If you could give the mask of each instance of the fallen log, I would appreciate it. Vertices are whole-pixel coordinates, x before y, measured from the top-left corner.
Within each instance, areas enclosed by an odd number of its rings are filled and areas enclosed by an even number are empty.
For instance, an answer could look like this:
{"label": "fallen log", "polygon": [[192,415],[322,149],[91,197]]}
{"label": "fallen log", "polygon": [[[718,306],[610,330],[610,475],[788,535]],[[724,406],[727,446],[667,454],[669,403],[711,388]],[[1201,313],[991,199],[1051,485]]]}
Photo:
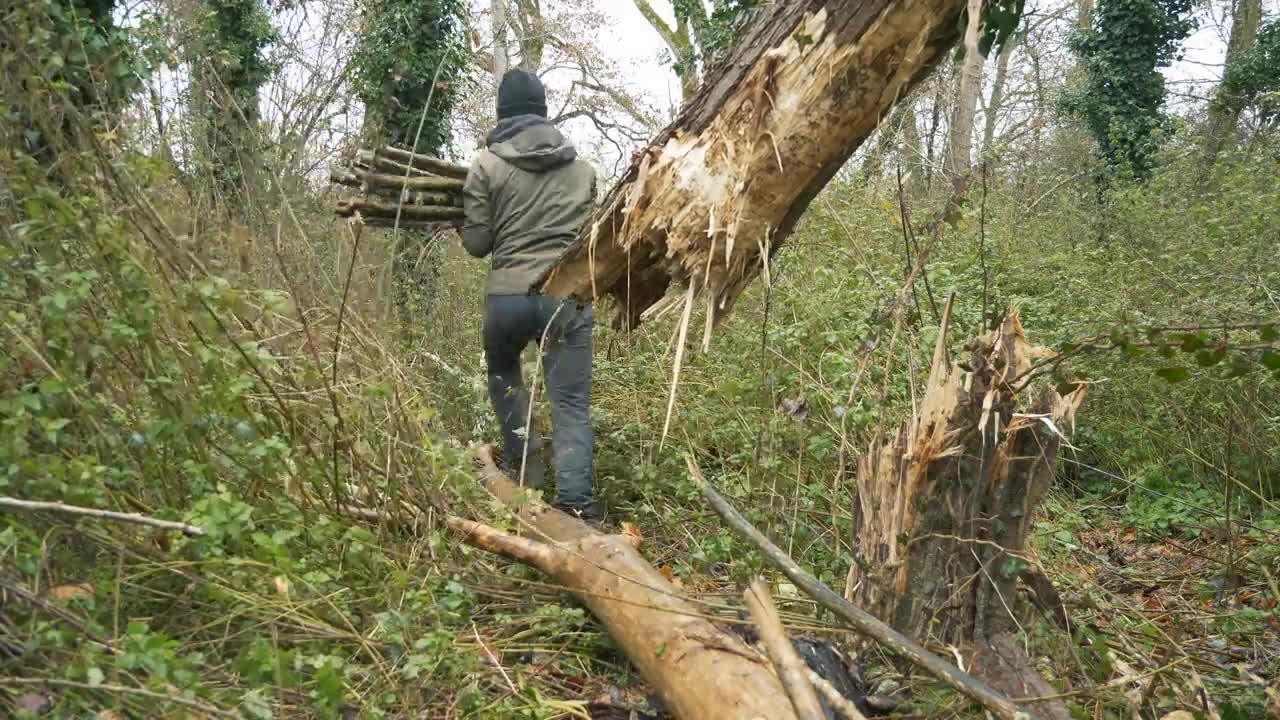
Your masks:
{"label": "fallen log", "polygon": [[[1073,429],[1077,410],[1085,397],[1085,385],[1076,383],[1064,395],[1052,386],[1043,387],[1029,409],[1020,402],[1033,361],[1049,353],[1026,342],[1016,309],[1010,310],[1000,328],[976,340],[967,368],[952,364],[947,357],[945,341],[951,306],[948,302],[924,395],[917,413],[886,438],[878,439],[859,460],[854,504],[853,560],[846,585],[846,598],[882,618],[900,632],[960,647],[969,657],[971,672],[1002,692],[1015,697],[1043,697],[1057,692],[1036,673],[1019,642],[1013,640],[1019,583],[1048,584],[1036,571],[1030,541],[1033,521],[1052,480],[1057,453]],[[1070,717],[1059,700],[1031,705],[1043,717]],[[1055,595],[1050,588],[1037,588],[1037,595]]]}
{"label": "fallen log", "polygon": [[590,300],[610,296],[621,306],[617,324],[635,326],[646,308],[660,300],[673,279],[687,286],[696,278],[697,291],[686,302],[705,299],[709,326],[726,316],[740,294],[785,241],[809,203],[890,110],[939,61],[958,37],[958,20],[966,0],[799,0],[768,5],[746,28],[726,57],[719,76],[710,77],[673,123],[642,152],[562,258],[535,286],[550,295]]}
{"label": "fallen log", "polygon": [[555,579],[586,605],[673,713],[683,720],[756,720],[797,720],[786,692],[766,659],[737,636],[718,627],[702,610],[685,598],[637,552],[635,545],[623,536],[602,533],[534,498],[499,471],[487,447],[481,453],[481,478],[489,492],[515,512],[524,536],[513,535],[465,519],[451,518],[448,526],[469,544],[535,567]]}
{"label": "fallen log", "polygon": [[372,200],[347,200],[336,203],[335,214],[341,217],[350,217],[358,213],[364,218],[378,217],[392,219],[399,217],[402,221],[444,222],[463,219],[464,215],[462,208],[431,205],[418,205],[387,203],[382,203]]}

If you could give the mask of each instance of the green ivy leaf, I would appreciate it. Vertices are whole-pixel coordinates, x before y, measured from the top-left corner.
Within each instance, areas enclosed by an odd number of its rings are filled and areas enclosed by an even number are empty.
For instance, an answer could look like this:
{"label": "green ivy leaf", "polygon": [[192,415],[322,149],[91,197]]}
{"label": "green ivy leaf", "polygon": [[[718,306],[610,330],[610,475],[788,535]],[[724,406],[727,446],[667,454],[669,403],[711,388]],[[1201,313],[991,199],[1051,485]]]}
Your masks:
{"label": "green ivy leaf", "polygon": [[1268,350],[1263,353],[1261,359],[1263,366],[1272,371],[1280,371],[1280,352],[1272,350]]}
{"label": "green ivy leaf", "polygon": [[1190,377],[1190,373],[1186,367],[1165,367],[1157,370],[1155,374],[1169,382],[1174,383],[1183,381]]}

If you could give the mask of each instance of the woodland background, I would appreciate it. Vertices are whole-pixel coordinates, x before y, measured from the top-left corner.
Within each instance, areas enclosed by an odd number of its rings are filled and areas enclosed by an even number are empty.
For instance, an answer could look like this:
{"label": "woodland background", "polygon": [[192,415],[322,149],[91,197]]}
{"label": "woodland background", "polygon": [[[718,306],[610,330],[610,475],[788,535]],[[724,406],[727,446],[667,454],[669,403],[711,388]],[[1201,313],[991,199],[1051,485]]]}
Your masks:
{"label": "woodland background", "polygon": [[[374,229],[334,217],[328,170],[360,147],[390,143],[465,162],[493,120],[495,76],[517,64],[547,77],[553,117],[611,179],[694,91],[761,3],[747,0],[334,0],[31,0],[2,10],[0,343],[0,495],[183,520],[206,530],[199,538],[54,512],[0,514],[0,711],[62,717],[584,717],[585,701],[607,694],[644,702],[627,662],[588,615],[535,573],[470,550],[449,536],[431,502],[438,496],[504,522],[477,484],[466,446],[497,434],[486,396],[479,335],[484,266],[460,253],[454,233]],[[1036,536],[1037,560],[1062,594],[1075,631],[1025,614],[1024,643],[1079,717],[1262,717],[1280,704],[1280,300],[1280,8],[1258,0],[1035,0],[991,6],[983,21],[1007,35],[983,54],[959,52],[892,112],[812,205],[791,241],[702,353],[685,356],[671,434],[662,441],[676,318],[661,318],[628,333],[597,327],[594,414],[603,499],[642,533],[647,557],[716,615],[733,618],[738,585],[762,569],[754,551],[722,528],[686,472],[683,451],[694,453],[717,486],[803,565],[838,589],[849,571],[854,461],[877,431],[909,414],[936,339],[941,301],[956,292],[953,350],[1017,306],[1030,339],[1063,353],[1044,378],[1092,384]],[[977,714],[962,700],[864,650],[869,687],[901,698],[900,714],[925,717]],[[850,641],[834,621],[784,583],[779,600],[790,629]],[[892,312],[912,257],[923,243],[930,252],[906,313]],[[632,65],[607,33],[649,37],[651,63]],[[1191,33],[1212,50],[1192,64],[1178,60]]]}

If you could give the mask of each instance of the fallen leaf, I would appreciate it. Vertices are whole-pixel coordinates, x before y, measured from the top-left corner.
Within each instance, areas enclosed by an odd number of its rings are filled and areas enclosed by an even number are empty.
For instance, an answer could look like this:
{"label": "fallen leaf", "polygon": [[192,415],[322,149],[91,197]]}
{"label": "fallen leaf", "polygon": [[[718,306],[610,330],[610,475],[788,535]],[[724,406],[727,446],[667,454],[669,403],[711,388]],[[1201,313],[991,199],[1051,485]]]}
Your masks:
{"label": "fallen leaf", "polygon": [[274,583],[277,593],[286,598],[289,596],[290,588],[289,580],[284,576],[276,576],[274,579]]}
{"label": "fallen leaf", "polygon": [[62,601],[66,601],[78,598],[93,596],[93,588],[91,584],[87,583],[76,583],[54,586],[48,590],[49,597],[55,600]]}
{"label": "fallen leaf", "polygon": [[1195,720],[1195,716],[1191,713],[1184,710],[1177,710],[1179,711],[1174,711],[1162,716],[1161,720]]}
{"label": "fallen leaf", "polygon": [[95,717],[95,720],[123,720],[122,716],[114,710],[109,709],[105,709],[98,712]]}
{"label": "fallen leaf", "polygon": [[657,568],[659,573],[669,582],[673,580],[674,576],[673,570],[668,566],[661,566]]}

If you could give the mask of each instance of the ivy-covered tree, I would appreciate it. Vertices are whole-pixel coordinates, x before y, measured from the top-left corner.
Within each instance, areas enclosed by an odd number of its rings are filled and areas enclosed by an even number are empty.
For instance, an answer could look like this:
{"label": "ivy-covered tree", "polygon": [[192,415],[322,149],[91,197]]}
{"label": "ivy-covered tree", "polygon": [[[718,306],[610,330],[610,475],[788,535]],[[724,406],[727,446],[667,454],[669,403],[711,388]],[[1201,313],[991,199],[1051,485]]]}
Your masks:
{"label": "ivy-covered tree", "polygon": [[265,55],[266,46],[279,39],[263,0],[206,0],[201,29],[203,54],[193,58],[193,103],[196,108],[203,146],[199,148],[202,164],[213,179],[215,197],[229,207],[242,211],[256,161],[260,154],[259,121],[259,91],[276,70]]}
{"label": "ivy-covered tree", "polygon": [[1161,110],[1165,97],[1165,82],[1160,70],[1177,59],[1182,42],[1196,26],[1190,15],[1194,0],[1097,0],[1089,27],[1076,32],[1070,40],[1070,46],[1079,57],[1084,74],[1083,83],[1066,97],[1066,109],[1083,119],[1097,143],[1100,155],[1110,170],[1128,173],[1139,179],[1145,179],[1151,171],[1158,142],[1158,132],[1167,121]]}
{"label": "ivy-covered tree", "polygon": [[1274,125],[1280,118],[1280,20],[1272,20],[1264,25],[1257,35],[1255,43],[1246,50],[1242,51],[1227,65],[1222,84],[1214,102],[1237,115],[1244,110],[1253,110],[1263,126]]}
{"label": "ivy-covered tree", "polygon": [[[470,56],[464,32],[466,7],[464,0],[363,0],[360,6],[360,30],[352,61],[354,92],[364,105],[366,142],[373,145],[390,144],[426,154],[441,155],[451,140],[451,116],[467,85]],[[392,271],[396,303],[403,319],[410,323],[414,304],[420,312],[431,304],[442,253],[426,232],[399,232],[394,239]]]}
{"label": "ivy-covered tree", "polygon": [[[115,0],[37,0],[31,3],[13,3],[0,13],[7,33],[0,34],[0,54],[33,51],[28,60],[43,66],[43,81],[34,85],[23,82],[24,90],[7,98],[6,103],[16,122],[6,125],[20,133],[9,146],[19,147],[51,170],[57,160],[59,140],[71,138],[78,120],[92,127],[103,127],[112,124],[147,71],[147,64],[130,31],[117,25],[114,19]],[[62,106],[72,111],[49,115],[38,109]],[[9,46],[7,38],[25,40],[25,46]],[[62,94],[57,98],[45,97],[52,89]]]}
{"label": "ivy-covered tree", "polygon": [[352,62],[354,92],[363,104],[366,115],[365,130],[373,139],[422,153],[440,154],[448,144],[451,136],[450,118],[458,96],[466,89],[469,54],[463,33],[466,4],[463,0],[363,0],[360,9],[360,31]]}

